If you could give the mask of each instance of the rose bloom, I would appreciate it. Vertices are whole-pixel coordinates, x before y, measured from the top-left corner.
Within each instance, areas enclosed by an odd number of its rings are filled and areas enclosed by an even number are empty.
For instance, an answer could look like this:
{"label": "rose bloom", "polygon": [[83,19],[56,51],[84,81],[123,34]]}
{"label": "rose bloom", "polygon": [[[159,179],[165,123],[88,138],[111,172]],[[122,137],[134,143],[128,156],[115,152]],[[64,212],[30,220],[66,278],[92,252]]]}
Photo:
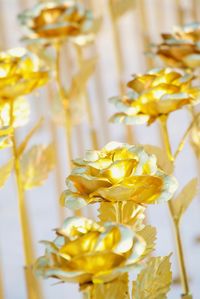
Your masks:
{"label": "rose bloom", "polygon": [[195,68],[200,66],[200,23],[194,23],[193,24],[189,24],[182,27],[175,27],[172,34],[162,34],[163,41],[156,47],[156,54],[164,61],[166,65],[173,67],[188,68]]}
{"label": "rose bloom", "polygon": [[12,100],[17,98],[17,97],[31,93],[34,90],[40,87],[46,83],[48,79],[48,72],[40,68],[39,63],[39,59],[34,55],[23,48],[16,48],[4,52],[0,52],[0,105],[6,101]]}
{"label": "rose bloom", "polygon": [[57,0],[52,1],[46,1],[35,5],[32,9],[26,10],[21,14],[19,16],[20,21],[25,27],[29,29],[30,34],[27,36],[31,39],[38,39],[43,42],[48,43],[54,41],[62,40],[68,37],[72,38],[75,41],[80,44],[92,40],[94,36],[95,24],[96,24],[91,11],[85,9],[83,5],[73,0]]}
{"label": "rose bloom", "polygon": [[108,222],[100,225],[93,221],[82,217],[71,217],[66,219],[62,228],[56,231],[58,236],[53,242],[44,241],[46,248],[45,254],[36,261],[35,268],[36,274],[45,278],[53,277],[65,282],[73,282],[81,284],[93,282],[94,283],[102,283],[110,281],[116,278],[121,274],[128,271],[138,262],[145,257],[146,244],[142,237],[132,231],[130,227],[120,224]]}
{"label": "rose bloom", "polygon": [[112,116],[111,121],[117,123],[124,123],[128,125],[146,123],[149,125],[155,121],[158,118],[162,116],[168,116],[170,113],[182,108],[187,105],[193,105],[198,103],[200,99],[200,87],[192,87],[192,82],[195,77],[191,74],[187,74],[180,70],[174,69],[167,68],[163,69],[154,69],[149,71],[143,75],[138,75],[134,76],[132,81],[127,84],[132,90],[127,95],[120,97],[114,97],[109,100],[116,106],[119,112]]}
{"label": "rose bloom", "polygon": [[79,209],[88,204],[102,201],[115,203],[122,201],[132,201],[137,204],[152,204],[167,201],[172,197],[177,187],[177,183],[174,177],[167,175],[157,167],[156,161],[156,157],[145,152],[143,148],[139,146],[133,146],[126,144],[111,142],[105,146],[101,151],[88,151],[83,160],[79,159],[74,161],[75,166],[71,173],[67,178],[66,182],[68,189],[64,191],[61,197],[61,204],[70,209]]}

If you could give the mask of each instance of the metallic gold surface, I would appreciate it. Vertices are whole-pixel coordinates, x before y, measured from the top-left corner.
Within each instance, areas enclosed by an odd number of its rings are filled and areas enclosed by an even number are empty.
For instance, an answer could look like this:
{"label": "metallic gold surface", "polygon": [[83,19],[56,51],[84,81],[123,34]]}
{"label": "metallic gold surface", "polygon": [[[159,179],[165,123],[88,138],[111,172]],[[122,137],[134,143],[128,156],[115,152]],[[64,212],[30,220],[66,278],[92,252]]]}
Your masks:
{"label": "metallic gold surface", "polygon": [[30,93],[37,88],[45,84],[48,80],[48,73],[46,70],[40,69],[39,65],[39,61],[37,57],[28,51],[24,48],[14,48],[16,49],[11,49],[6,52],[0,52],[0,97],[1,101],[5,101],[11,99],[15,99],[20,96],[25,95]]}
{"label": "metallic gold surface", "polygon": [[168,68],[164,69],[154,69],[143,75],[135,75],[128,85],[131,89],[127,95],[120,97],[114,97],[109,100],[116,106],[119,112],[113,115],[111,119],[112,122],[129,124],[141,124],[146,123],[149,125],[162,116],[167,116],[171,113],[187,105],[196,104],[200,101],[200,87],[192,87],[192,82],[195,78],[194,75],[190,75],[182,72],[181,70],[176,70]]}
{"label": "metallic gold surface", "polygon": [[132,295],[132,299],[146,299],[147,297],[152,298],[166,298],[167,293],[169,292],[172,279],[171,265],[169,260],[169,256],[165,257],[151,257],[147,263],[147,264],[143,270],[138,274],[137,279],[137,280],[133,282]]}
{"label": "metallic gold surface", "polygon": [[35,266],[36,273],[44,277],[53,277],[63,281],[69,281],[78,283],[81,285],[91,282],[98,283],[108,282],[116,278],[121,274],[125,273],[129,268],[134,267],[139,260],[145,250],[145,242],[142,237],[138,236],[127,226],[121,224],[111,223],[108,222],[101,225],[86,218],[72,217],[66,219],[62,228],[57,230],[57,237],[54,242],[43,241],[46,246],[46,251],[45,255],[38,259]]}
{"label": "metallic gold surface", "polygon": [[200,66],[200,52],[199,48],[200,34],[200,23],[193,23],[191,24],[185,25],[181,27],[175,26],[172,33],[162,34],[162,38],[163,40],[161,44],[157,45],[157,49],[156,52],[165,63],[167,65],[173,67],[189,68],[194,69]]}
{"label": "metallic gold surface", "polygon": [[72,209],[78,209],[90,203],[100,202],[108,201],[114,203],[122,201],[132,201],[138,204],[151,204],[166,201],[170,199],[175,191],[177,186],[176,180],[172,177],[167,175],[157,168],[155,156],[150,155],[144,151],[142,147],[134,146],[113,142],[111,142],[104,147],[101,151],[87,151],[84,160],[79,159],[74,161],[75,168],[71,172],[66,181],[68,189],[62,194],[61,200],[61,204]]}
{"label": "metallic gold surface", "polygon": [[83,45],[87,43],[92,41],[95,35],[99,28],[99,19],[95,20],[91,11],[85,9],[83,5],[75,1],[61,0],[52,0],[38,3],[31,9],[26,10],[19,15],[19,19],[21,23],[27,30],[27,34],[24,39],[27,43],[36,42],[40,42],[46,44],[50,44],[60,42],[62,43],[66,38],[70,38],[74,42],[78,44]]}

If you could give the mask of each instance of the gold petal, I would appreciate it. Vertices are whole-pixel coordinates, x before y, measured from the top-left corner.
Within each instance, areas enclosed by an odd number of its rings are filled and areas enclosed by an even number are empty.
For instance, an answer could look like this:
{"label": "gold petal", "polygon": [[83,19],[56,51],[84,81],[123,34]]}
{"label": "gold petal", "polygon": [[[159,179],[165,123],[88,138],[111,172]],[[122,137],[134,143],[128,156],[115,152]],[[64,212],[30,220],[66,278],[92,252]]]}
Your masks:
{"label": "gold petal", "polygon": [[86,272],[87,273],[97,273],[101,271],[104,271],[109,270],[118,266],[123,262],[125,261],[125,257],[121,255],[113,253],[114,252],[101,251],[100,253],[96,252],[95,253],[91,253],[80,256],[75,257],[69,264],[72,269],[81,270]]}

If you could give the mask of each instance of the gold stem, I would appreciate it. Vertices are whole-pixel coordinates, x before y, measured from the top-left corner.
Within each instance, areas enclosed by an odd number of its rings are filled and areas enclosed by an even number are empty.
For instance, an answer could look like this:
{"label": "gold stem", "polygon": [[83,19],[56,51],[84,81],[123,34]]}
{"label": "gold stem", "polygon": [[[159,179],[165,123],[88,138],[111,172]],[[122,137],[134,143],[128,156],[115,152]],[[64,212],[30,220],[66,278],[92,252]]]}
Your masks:
{"label": "gold stem", "polygon": [[55,46],[56,54],[56,80],[59,93],[60,99],[63,109],[65,112],[65,116],[66,116],[65,120],[65,124],[66,140],[68,160],[69,168],[71,168],[72,160],[72,156],[71,135],[71,129],[72,131],[71,122],[71,117],[69,108],[69,104],[64,92],[61,79],[60,68],[61,49],[61,45],[60,44],[56,44]]}
{"label": "gold stem", "polygon": [[[24,255],[25,263],[25,273],[27,293],[28,299],[32,299],[41,298],[41,291],[32,271],[32,265],[34,261],[32,245],[31,231],[30,228],[28,215],[26,206],[25,201],[25,191],[23,185],[22,179],[21,177],[20,162],[18,154],[15,132],[14,132],[11,138],[12,140],[12,149],[14,161],[14,171],[17,185],[18,197],[18,204],[20,221],[21,225],[22,237]],[[14,103],[11,99],[10,108],[10,125],[13,126],[13,107]]]}
{"label": "gold stem", "polygon": [[[168,206],[171,218],[173,222],[175,231],[175,235],[177,244],[177,251],[179,262],[181,278],[181,282],[184,295],[189,295],[189,286],[186,268],[184,257],[183,247],[181,239],[179,227],[179,223],[178,222],[174,220],[174,216],[172,206],[171,201],[168,201]],[[173,156],[171,151],[171,147],[168,133],[167,122],[167,117],[163,117],[162,119],[161,117],[161,122],[165,144],[167,154],[169,158],[169,159],[173,161]]]}
{"label": "gold stem", "polygon": [[116,207],[116,222],[118,223],[122,223],[122,219],[123,221],[122,216],[122,203],[123,202],[119,201],[115,203]]}
{"label": "gold stem", "polygon": [[196,117],[189,126],[183,136],[174,155],[174,159],[175,161],[177,157],[182,150],[185,144],[186,140],[188,136],[188,135],[193,127],[196,121]]}
{"label": "gold stem", "polygon": [[87,289],[82,292],[83,296],[83,299],[94,299],[95,298],[94,293],[94,285],[89,285],[91,286],[87,287]]}
{"label": "gold stem", "polygon": [[[49,119],[49,129],[51,133],[51,138],[53,143],[55,147],[55,156],[56,164],[55,171],[56,189],[57,198],[59,198],[60,195],[62,191],[62,173],[60,157],[59,152],[59,145],[58,134],[57,129],[52,119]],[[60,205],[61,204],[58,204],[58,208],[59,216],[61,223],[62,224],[65,217],[64,210]],[[52,88],[49,84],[48,93],[48,103],[51,108],[51,100],[53,97],[53,93]]]}
{"label": "gold stem", "polygon": [[172,153],[170,141],[167,127],[167,116],[162,116],[162,118],[160,118],[162,128],[163,132],[164,143],[168,157],[170,161],[174,161],[174,158]]}
{"label": "gold stem", "polygon": [[3,277],[3,273],[1,272],[1,268],[0,270],[0,298],[3,299],[5,298],[4,294],[4,290]]}
{"label": "gold stem", "polygon": [[181,270],[181,279],[184,292],[185,295],[189,295],[189,284],[188,280],[187,275],[184,258],[184,256],[180,231],[179,223],[178,223],[174,221],[174,225],[176,238],[178,254],[179,262]]}
{"label": "gold stem", "polygon": [[[123,68],[123,64],[121,47],[120,38],[117,28],[117,25],[114,17],[113,10],[113,5],[114,5],[112,0],[108,0],[108,7],[111,21],[112,31],[113,40],[115,52],[115,58],[117,70],[117,76],[119,91],[122,96],[125,91],[125,87],[122,80]],[[126,134],[126,139],[129,144],[133,144],[134,143],[134,139],[132,129],[130,126],[126,126],[125,128]]]}
{"label": "gold stem", "polygon": [[[92,143],[93,150],[94,149],[98,149],[98,143],[97,134],[94,125],[94,120],[91,105],[88,92],[86,86],[85,87],[84,95],[85,105],[86,111],[89,124],[90,128],[90,135]],[[77,60],[80,68],[83,62],[83,54],[82,49],[80,46],[76,46]]]}

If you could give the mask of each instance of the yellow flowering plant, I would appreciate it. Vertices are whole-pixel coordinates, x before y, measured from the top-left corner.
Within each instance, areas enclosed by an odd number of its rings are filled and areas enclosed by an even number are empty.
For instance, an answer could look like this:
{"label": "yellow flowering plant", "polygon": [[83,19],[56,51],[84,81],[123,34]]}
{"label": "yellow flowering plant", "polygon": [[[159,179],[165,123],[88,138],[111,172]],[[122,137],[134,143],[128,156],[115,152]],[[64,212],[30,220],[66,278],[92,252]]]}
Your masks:
{"label": "yellow flowering plant", "polygon": [[125,201],[131,201],[136,204],[151,204],[168,201],[173,195],[177,187],[177,183],[174,177],[167,175],[157,167],[156,159],[154,155],[149,155],[142,147],[119,143],[115,142],[111,142],[105,146],[101,151],[87,151],[84,160],[78,159],[73,162],[75,166],[71,173],[68,177],[66,181],[68,189],[61,195],[61,204],[71,209],[79,209],[88,204],[99,202],[109,202],[113,203]]}
{"label": "yellow flowering plant", "polygon": [[3,101],[7,101],[15,99],[19,97],[30,93],[37,88],[43,85],[48,81],[49,77],[48,72],[45,70],[40,68],[39,59],[35,55],[28,51],[24,48],[15,48],[9,50],[5,52],[0,52],[0,99],[1,101],[0,106]]}
{"label": "yellow flowering plant", "polygon": [[116,106],[119,112],[115,114],[111,117],[111,121],[115,123],[123,123],[127,125],[131,125],[147,123],[149,125],[159,118],[166,117],[171,113],[184,107],[190,105],[190,106],[199,103],[200,99],[200,87],[193,87],[192,83],[195,78],[194,74],[187,74],[180,70],[168,68],[162,69],[154,69],[149,71],[143,75],[135,75],[131,81],[127,85],[131,90],[127,95],[119,97],[114,97],[109,100]]}
{"label": "yellow flowering plant", "polygon": [[[37,145],[26,151],[29,142],[33,135],[41,126],[42,120],[39,121],[30,131],[20,145],[18,145],[15,132],[16,128],[23,126],[28,122],[30,109],[27,99],[22,97],[29,94],[47,83],[49,79],[49,72],[41,67],[39,58],[35,55],[24,48],[15,48],[4,52],[0,52],[0,149],[4,149],[9,146],[12,150],[12,156],[5,164],[0,166],[0,189],[4,186],[12,171],[14,171],[17,186],[19,207],[19,213],[21,225],[23,244],[25,269],[27,284],[28,298],[35,298],[35,294],[39,295],[39,287],[36,280],[33,275],[31,268],[34,259],[32,249],[32,244],[31,233],[29,230],[29,224],[25,200],[25,191],[41,185],[46,179],[49,173],[54,167],[54,150],[52,145],[46,147],[42,145]],[[34,288],[29,285],[30,280]]]}
{"label": "yellow flowering plant", "polygon": [[145,258],[145,254],[146,245],[145,241],[140,235],[136,233],[129,227],[125,225],[110,222],[99,224],[89,219],[81,217],[68,217],[65,221],[62,227],[56,231],[57,237],[53,242],[43,241],[46,248],[45,255],[39,258],[35,265],[35,270],[37,274],[46,278],[53,277],[65,282],[74,282],[79,284],[100,283],[106,283],[115,279],[120,275],[128,271],[139,263],[140,260]]}
{"label": "yellow flowering plant", "polygon": [[200,44],[199,46],[200,38],[200,23],[190,23],[192,24],[187,24],[183,26],[175,26],[172,33],[162,33],[162,42],[156,46],[156,54],[163,60],[166,65],[173,67],[177,67],[189,69],[194,69],[200,66]]}
{"label": "yellow flowering plant", "polygon": [[[148,273],[146,278],[148,282],[152,278],[156,282],[157,288],[152,287],[153,294],[161,294],[165,297],[169,290],[172,279],[171,275],[169,257],[163,258],[150,258],[150,253],[154,250],[156,237],[156,229],[143,223],[144,217],[144,208],[141,204],[160,202],[171,199],[177,187],[177,183],[174,177],[165,174],[162,170],[158,169],[155,156],[147,153],[141,146],[133,146],[112,141],[99,151],[88,151],[83,159],[74,160],[75,167],[67,179],[68,190],[62,195],[61,202],[69,208],[74,209],[95,202],[100,202],[98,222],[82,217],[68,217],[61,228],[56,229],[57,238],[53,241],[42,241],[46,249],[44,255],[38,258],[34,267],[36,274],[45,278],[54,278],[61,282],[73,282],[79,284],[81,290],[87,298],[116,298],[122,299],[129,298],[128,273],[133,270],[138,270],[142,268]],[[133,290],[143,284],[143,280],[139,276],[133,283]],[[161,269],[165,269],[164,275],[157,275]],[[137,293],[142,295],[143,288]]]}
{"label": "yellow flowering plant", "polygon": [[22,25],[29,31],[27,37],[24,38],[29,42],[34,42],[38,41],[46,44],[59,43],[65,41],[65,39],[70,39],[74,42],[80,45],[86,44],[94,39],[95,32],[98,28],[93,16],[92,11],[85,9],[83,5],[73,0],[51,0],[36,4],[33,8],[26,10],[19,15],[19,19]]}

